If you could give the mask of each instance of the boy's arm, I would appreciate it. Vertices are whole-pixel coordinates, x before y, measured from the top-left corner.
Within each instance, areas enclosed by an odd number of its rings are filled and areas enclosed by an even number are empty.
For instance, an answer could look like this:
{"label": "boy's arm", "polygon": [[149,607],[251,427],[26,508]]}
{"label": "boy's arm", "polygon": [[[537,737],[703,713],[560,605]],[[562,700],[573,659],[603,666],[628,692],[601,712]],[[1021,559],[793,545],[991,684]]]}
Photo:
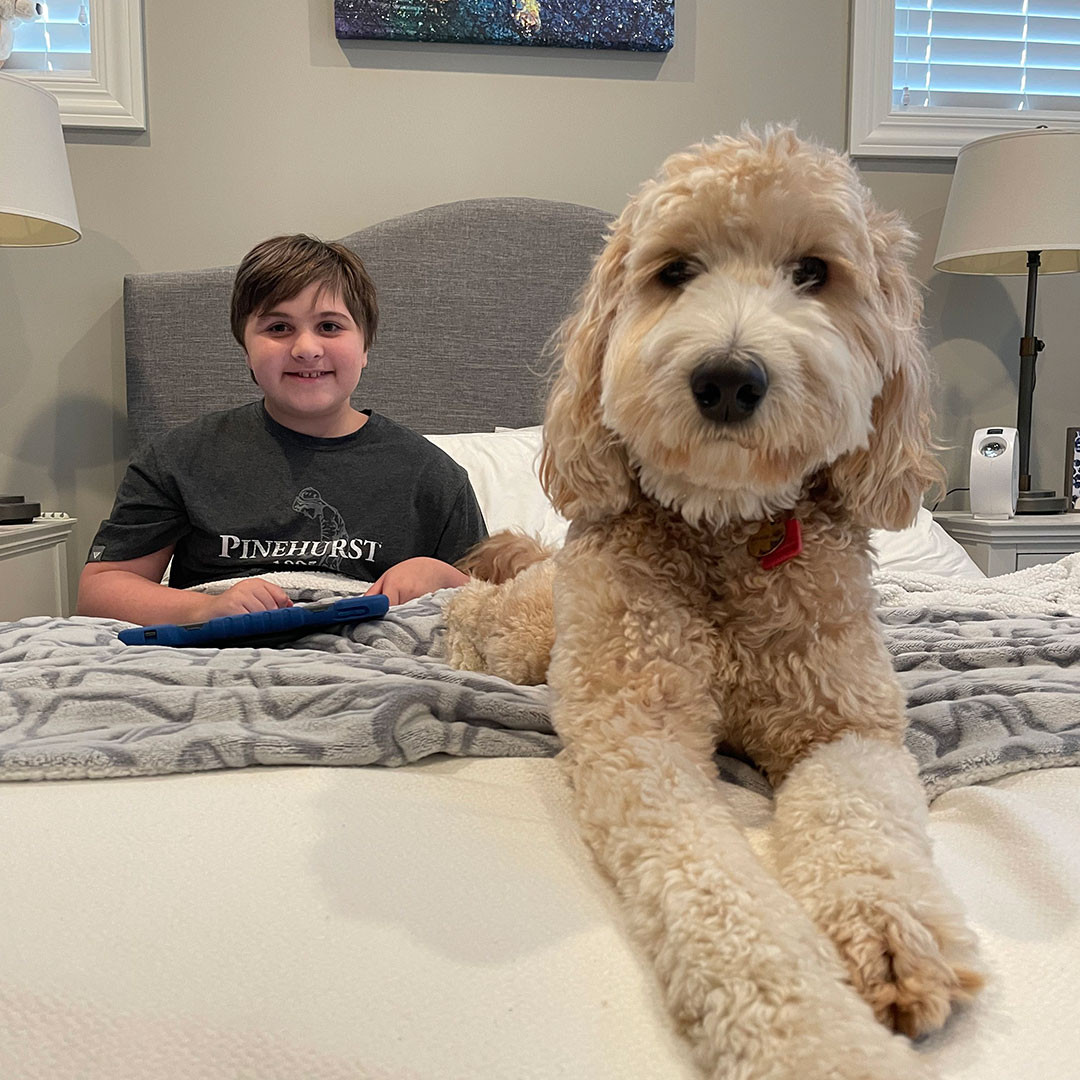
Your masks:
{"label": "boy's arm", "polygon": [[77,614],[119,619],[139,624],[202,622],[218,616],[290,606],[292,602],[278,586],[259,578],[246,579],[222,593],[215,595],[170,588],[159,583],[175,547],[171,545],[149,555],[125,561],[88,563],[82,572],[78,589]]}
{"label": "boy's arm", "polygon": [[[176,546],[176,539],[190,530],[186,505],[172,471],[160,461],[157,443],[137,451],[118,490],[112,512],[95,536],[92,557],[82,572],[78,589],[77,614],[119,619],[139,624],[201,622],[214,617],[289,606],[292,602],[280,588],[259,578],[250,578],[215,596],[161,585],[161,579]],[[151,553],[130,558],[115,558],[156,542],[164,545]],[[114,556],[110,559],[94,558],[103,554]],[[177,456],[166,449],[165,458]]]}

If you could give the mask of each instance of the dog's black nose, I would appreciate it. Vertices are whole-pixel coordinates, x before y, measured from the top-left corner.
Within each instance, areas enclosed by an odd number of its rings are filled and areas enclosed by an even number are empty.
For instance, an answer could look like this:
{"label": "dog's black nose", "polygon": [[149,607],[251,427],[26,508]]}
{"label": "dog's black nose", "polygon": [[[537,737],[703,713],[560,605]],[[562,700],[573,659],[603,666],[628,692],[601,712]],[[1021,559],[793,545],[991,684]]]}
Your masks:
{"label": "dog's black nose", "polygon": [[691,374],[690,387],[699,409],[706,418],[716,423],[735,424],[745,421],[751,416],[767,392],[768,378],[762,366],[754,360],[712,357],[698,365]]}

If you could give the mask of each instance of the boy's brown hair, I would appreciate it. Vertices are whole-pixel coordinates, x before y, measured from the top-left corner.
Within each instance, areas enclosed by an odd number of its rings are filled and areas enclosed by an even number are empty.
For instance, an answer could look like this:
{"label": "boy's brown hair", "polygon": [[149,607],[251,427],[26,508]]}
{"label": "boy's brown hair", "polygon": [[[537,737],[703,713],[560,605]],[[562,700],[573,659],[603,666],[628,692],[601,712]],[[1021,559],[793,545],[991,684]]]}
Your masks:
{"label": "boy's brown hair", "polygon": [[230,313],[232,333],[240,345],[244,347],[244,329],[249,318],[295,296],[316,281],[333,293],[340,293],[350,314],[363,333],[365,350],[375,344],[378,316],[375,288],[360,258],[341,244],[326,242],[304,234],[272,237],[255,246],[242,260],[237,270],[232,293]]}

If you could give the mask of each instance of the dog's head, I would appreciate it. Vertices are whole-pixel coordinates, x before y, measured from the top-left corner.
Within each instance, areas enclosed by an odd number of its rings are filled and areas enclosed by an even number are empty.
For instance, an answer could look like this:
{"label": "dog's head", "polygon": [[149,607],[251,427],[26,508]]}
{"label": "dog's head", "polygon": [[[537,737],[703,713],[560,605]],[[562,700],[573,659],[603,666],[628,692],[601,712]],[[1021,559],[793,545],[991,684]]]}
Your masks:
{"label": "dog's head", "polygon": [[761,519],[791,507],[813,475],[824,473],[856,521],[871,527],[898,528],[910,523],[940,469],[930,452],[926,357],[919,330],[921,298],[906,266],[914,238],[898,216],[879,210],[846,158],[780,130],[722,138],[667,159],[658,178],[646,183],[615,223],[578,306],[561,331],[562,366],[548,402],[540,476],[557,509],[570,518],[598,518],[623,511],[639,490],[696,523],[720,526],[732,521]]}

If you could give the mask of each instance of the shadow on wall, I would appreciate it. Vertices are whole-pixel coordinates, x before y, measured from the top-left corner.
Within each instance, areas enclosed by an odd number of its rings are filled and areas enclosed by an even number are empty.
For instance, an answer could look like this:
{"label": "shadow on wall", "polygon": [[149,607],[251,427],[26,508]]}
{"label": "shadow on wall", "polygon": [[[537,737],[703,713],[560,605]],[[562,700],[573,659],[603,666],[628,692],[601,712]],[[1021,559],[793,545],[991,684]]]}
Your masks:
{"label": "shadow on wall", "polygon": [[55,481],[57,497],[67,501],[76,496],[75,479],[80,470],[127,459],[126,417],[118,410],[126,399],[122,292],[124,275],[133,268],[130,252],[102,234],[86,229],[80,242],[65,247],[18,250],[16,257],[0,259],[0,326],[3,330],[5,362],[4,427],[15,462],[37,467]]}
{"label": "shadow on wall", "polygon": [[3,451],[10,456],[6,481],[52,510],[62,510],[79,518],[70,548],[69,563],[73,585],[90,538],[113,502],[119,467],[127,460],[122,295],[124,274],[137,268],[131,252],[108,236],[85,227],[81,241],[63,248],[7,249],[0,257],[0,327],[3,331],[5,392],[0,397],[0,427]]}
{"label": "shadow on wall", "polygon": [[[933,356],[937,385],[934,395],[937,437],[946,445],[939,455],[947,470],[949,488],[967,485],[971,434],[976,428],[995,423],[1015,425],[1019,374],[1018,346],[1023,329],[1011,294],[999,278],[934,273],[927,283],[924,318],[927,343]],[[943,509],[966,508],[966,498],[961,494],[941,504]]]}
{"label": "shadow on wall", "polygon": [[78,519],[68,546],[68,587],[74,612],[79,579],[90,542],[113,502],[116,484],[116,454],[127,457],[126,416],[100,399],[77,394],[64,394],[53,404],[27,420],[21,439],[15,449],[16,461],[37,467],[52,478],[55,494],[54,499],[41,498],[45,510],[61,510]]}
{"label": "shadow on wall", "polygon": [[[127,418],[116,404],[125,401],[123,352],[122,305],[118,302],[104,312],[56,366],[57,397],[47,400],[38,399],[36,409],[19,418],[13,448],[15,462],[50,478],[55,495],[43,498],[47,509],[62,510],[79,519],[69,545],[69,594],[74,598],[85,552],[101,518],[107,514],[115,493],[119,463],[126,463],[128,452]],[[88,373],[88,366],[105,358],[110,370],[105,378]],[[86,390],[87,383],[97,383],[96,394]]]}
{"label": "shadow on wall", "polygon": [[[1023,328],[1009,292],[998,278],[934,273],[929,281],[924,317],[929,348],[934,352],[940,346],[955,342],[966,342],[983,347],[977,359],[973,351],[959,364],[940,372],[946,391],[941,410],[944,416],[969,416],[982,411],[988,405],[983,394],[987,385],[998,386],[1009,393],[1014,412],[1019,376],[1019,343]],[[977,362],[987,366],[982,370],[972,367]]]}
{"label": "shadow on wall", "polygon": [[108,406],[99,399],[76,394],[61,396],[51,407],[42,409],[25,424],[22,438],[15,451],[16,460],[44,468],[54,481],[59,502],[65,509],[73,505],[79,493],[85,470],[115,465],[114,447],[119,439],[125,447],[117,451],[126,458],[126,418],[117,410]]}

